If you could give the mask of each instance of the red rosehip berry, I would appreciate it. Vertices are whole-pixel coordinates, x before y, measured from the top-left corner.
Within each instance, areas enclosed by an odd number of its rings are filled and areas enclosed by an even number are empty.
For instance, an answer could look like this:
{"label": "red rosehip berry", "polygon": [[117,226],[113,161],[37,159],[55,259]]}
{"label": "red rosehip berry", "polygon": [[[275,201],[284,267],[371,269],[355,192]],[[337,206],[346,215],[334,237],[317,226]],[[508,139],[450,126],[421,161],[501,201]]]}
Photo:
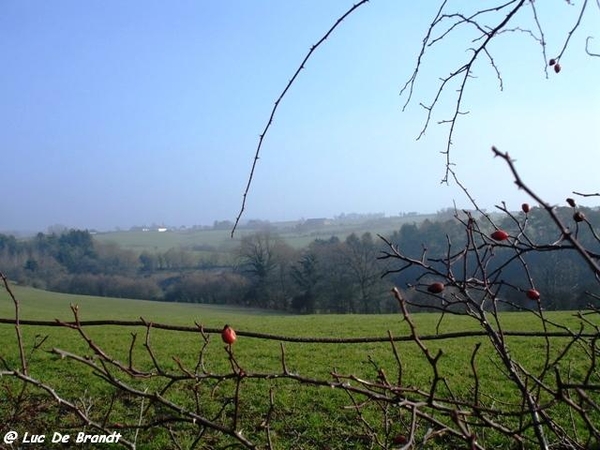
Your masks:
{"label": "red rosehip berry", "polygon": [[529,299],[534,300],[539,300],[540,296],[540,294],[537,290],[532,288],[526,291],[526,295]]}
{"label": "red rosehip berry", "polygon": [[503,241],[507,239],[508,239],[509,236],[508,233],[503,230],[495,230],[491,235],[492,239],[493,239],[497,241]]}
{"label": "red rosehip berry", "polygon": [[404,435],[398,434],[400,435],[396,435],[392,440],[392,443],[395,445],[402,445],[408,443],[408,438]]}
{"label": "red rosehip berry", "polygon": [[576,207],[576,203],[574,199],[572,198],[567,198],[566,201],[571,207]]}
{"label": "red rosehip berry", "polygon": [[549,64],[550,66],[554,66],[556,64],[556,60],[553,58],[549,60]]}
{"label": "red rosehip berry", "polygon": [[558,63],[557,62],[554,66],[554,69],[555,73],[559,73],[561,70],[561,65]]}
{"label": "red rosehip berry", "polygon": [[221,333],[222,341],[229,345],[233,344],[237,338],[236,333],[229,325],[225,325]]}
{"label": "red rosehip berry", "polygon": [[435,282],[431,284],[430,284],[427,289],[430,293],[438,294],[442,292],[445,288],[444,284],[440,282]]}
{"label": "red rosehip berry", "polygon": [[574,213],[573,218],[575,222],[581,222],[585,221],[585,216],[582,212],[578,211],[579,212]]}
{"label": "red rosehip berry", "polygon": [[527,203],[523,203],[521,206],[522,211],[527,214],[530,210],[530,205]]}

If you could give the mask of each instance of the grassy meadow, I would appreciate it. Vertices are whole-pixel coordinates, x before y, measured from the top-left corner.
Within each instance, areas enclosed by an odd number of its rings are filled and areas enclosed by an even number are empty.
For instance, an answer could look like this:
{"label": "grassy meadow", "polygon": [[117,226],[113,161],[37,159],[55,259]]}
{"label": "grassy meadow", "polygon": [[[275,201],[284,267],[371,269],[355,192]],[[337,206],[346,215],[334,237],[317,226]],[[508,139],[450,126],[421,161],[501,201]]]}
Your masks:
{"label": "grassy meadow", "polygon": [[[291,336],[344,338],[386,336],[389,330],[394,336],[410,335],[409,327],[400,315],[320,315],[300,316],[275,314],[265,311],[230,307],[91,297],[52,293],[24,287],[15,287],[14,292],[20,302],[20,319],[51,320],[73,320],[69,304],[78,304],[81,321],[101,319],[135,320],[140,317],[155,323],[194,326],[194,321],[208,328],[220,328],[226,323],[241,331]],[[274,448],[369,448],[367,437],[371,431],[380,434],[392,449],[392,436],[407,432],[407,414],[399,410],[387,411],[390,420],[382,420],[382,410],[374,404],[362,409],[362,420],[353,407],[353,399],[343,390],[272,377],[249,378],[241,382],[239,423],[247,438],[266,446],[264,421],[271,408],[271,432]],[[93,417],[105,417],[109,403],[118,398],[108,422],[132,422],[144,407],[137,399],[122,399],[87,366],[48,352],[54,347],[91,358],[92,352],[75,330],[58,327],[21,326],[31,376],[54,388],[60,396],[87,407]],[[384,369],[392,383],[397,381],[399,369],[389,342],[352,344],[300,343],[287,342],[283,344],[288,371],[316,380],[333,380],[331,371],[375,381],[378,369]],[[501,374],[497,357],[485,337],[425,341],[433,355],[442,348],[439,370],[455,396],[471,396],[474,380],[469,360],[477,342],[482,344],[476,360],[482,393],[494,394],[485,401],[509,403],[514,400],[514,389]],[[183,373],[174,358],[178,359],[183,367],[194,370],[203,341],[198,332],[181,332],[153,329],[150,334],[149,343],[164,372],[179,375]],[[8,419],[20,416],[9,408],[18,385],[13,378],[1,377],[0,400],[4,394],[7,401],[0,403],[0,423],[43,433],[81,428],[76,419],[61,417],[60,408],[50,402],[35,405],[31,419],[18,423]],[[84,327],[89,337],[116,360],[127,363],[133,332],[138,334],[132,353],[134,365],[142,370],[152,370],[153,366],[144,342],[146,327],[126,327],[105,325]],[[226,425],[231,421],[231,398],[236,388],[234,379],[224,378],[220,381],[205,380],[206,387],[195,388],[196,404],[191,400],[189,383],[168,392],[171,400],[200,410],[208,417],[221,417]],[[282,373],[281,342],[241,336],[232,348],[237,362],[247,374]],[[173,434],[184,449],[192,444],[196,432],[180,423],[158,429],[124,430],[123,434],[138,443],[138,448],[176,448],[168,434]],[[398,342],[396,346],[402,363],[402,385],[428,388],[433,376],[432,368],[414,342]],[[529,371],[539,370],[544,354],[543,338],[508,338],[512,353]],[[218,335],[211,334],[204,354],[205,370],[215,374],[231,373],[230,359]],[[19,368],[19,356],[14,325],[0,324],[0,355],[11,368]],[[541,330],[541,325],[531,313],[507,313],[501,316],[505,330],[520,331]],[[477,330],[477,325],[467,317],[450,316],[441,321],[440,333]],[[439,318],[438,314],[415,314],[414,318],[420,334],[434,334]],[[206,433],[196,448],[223,448],[233,443],[232,438],[215,433]],[[582,357],[581,350],[574,348],[565,364],[572,375],[586,372],[589,360]],[[581,323],[572,312],[547,313],[557,323],[577,331]],[[140,389],[159,390],[165,388],[165,378],[153,377],[130,382]],[[0,289],[0,318],[14,318],[14,305],[5,290]],[[551,354],[557,355],[567,345],[565,339],[553,338]],[[47,337],[38,350],[33,348],[43,337]],[[30,392],[39,397],[40,391],[31,387]],[[269,391],[273,393],[273,406],[269,405]],[[495,445],[503,447],[500,439]]]}

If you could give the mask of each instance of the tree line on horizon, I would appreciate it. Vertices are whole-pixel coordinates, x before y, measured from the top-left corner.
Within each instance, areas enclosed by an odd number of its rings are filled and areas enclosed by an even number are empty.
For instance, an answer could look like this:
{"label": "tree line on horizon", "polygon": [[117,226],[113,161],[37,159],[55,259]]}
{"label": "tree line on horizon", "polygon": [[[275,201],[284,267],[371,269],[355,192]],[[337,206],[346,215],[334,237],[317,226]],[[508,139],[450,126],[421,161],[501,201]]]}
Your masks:
{"label": "tree line on horizon", "polygon": [[[17,283],[57,292],[113,297],[197,303],[238,305],[300,313],[387,313],[396,311],[396,303],[390,294],[391,286],[398,286],[413,300],[433,308],[440,299],[426,291],[431,280],[420,278],[421,274],[414,270],[399,270],[392,260],[380,258],[390,249],[384,241],[368,232],[340,238],[316,239],[302,249],[294,249],[272,230],[266,229],[243,237],[227,265],[219,264],[216,259],[208,257],[198,258],[198,252],[184,248],[173,248],[164,252],[144,250],[140,253],[95,239],[88,231],[72,229],[59,233],[40,233],[27,240],[0,233],[0,270]],[[563,252],[544,252],[544,243],[555,242],[559,237],[547,214],[539,208],[533,208],[527,218],[527,237],[538,244],[536,251],[522,255],[531,273],[524,275],[521,264],[509,263],[502,270],[503,280],[517,288],[504,294],[515,308],[527,301],[518,288],[528,286],[530,276],[543,296],[544,307],[549,310],[586,308],[591,295],[598,295],[595,281],[590,278],[585,264],[577,254],[566,246]],[[466,244],[465,226],[455,219],[407,223],[386,239],[413,258],[427,257],[434,264],[447,256],[449,245],[455,251]],[[592,226],[578,230],[578,239],[591,250],[600,252]],[[519,233],[518,222],[508,215],[496,224],[513,236]],[[494,264],[504,265],[515,251],[507,248],[498,248]],[[600,211],[583,208],[589,223],[600,223]],[[557,213],[568,219],[573,210],[558,207]]]}

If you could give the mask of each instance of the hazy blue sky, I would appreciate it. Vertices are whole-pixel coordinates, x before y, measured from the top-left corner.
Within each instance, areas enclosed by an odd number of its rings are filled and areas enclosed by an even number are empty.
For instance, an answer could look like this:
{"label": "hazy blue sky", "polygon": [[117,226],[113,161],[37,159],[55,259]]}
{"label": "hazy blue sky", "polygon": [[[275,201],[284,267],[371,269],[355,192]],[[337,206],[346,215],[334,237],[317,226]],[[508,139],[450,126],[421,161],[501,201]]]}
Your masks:
{"label": "hazy blue sky", "polygon": [[[0,190],[0,230],[44,230],[51,225],[105,229],[153,223],[175,225],[207,224],[236,217],[258,138],[274,102],[308,49],[355,0],[249,1],[156,1],[4,0],[0,2]],[[465,195],[452,185],[439,185],[444,172],[443,150],[448,126],[435,124],[452,113],[452,90],[448,91],[425,138],[415,141],[426,117],[418,102],[430,103],[439,79],[463,64],[470,35],[461,33],[432,49],[424,62],[412,104],[402,113],[405,98],[397,95],[412,71],[425,32],[439,3],[372,0],[347,19],[311,60],[283,102],[265,143],[244,218],[277,220],[330,216],[345,212],[384,212],[391,216],[403,211],[433,212],[453,204],[468,208]],[[515,210],[527,198],[514,187],[507,168],[490,154],[491,144],[512,153],[525,180],[550,202],[562,204],[572,190],[599,192],[598,164],[600,149],[600,59],[585,55],[585,37],[596,34],[591,48],[600,54],[600,10],[590,1],[588,14],[561,61],[563,71],[546,77],[539,45],[522,33],[506,33],[490,48],[505,81],[502,93],[491,65],[482,58],[465,93],[464,108],[471,112],[459,121],[452,150],[457,172],[481,206],[490,208],[504,200]],[[579,10],[562,0],[537,2],[551,57],[559,52]],[[522,11],[518,25],[533,28],[529,6]],[[461,1],[448,9],[457,10],[474,2]],[[599,204],[598,198],[580,203]]]}

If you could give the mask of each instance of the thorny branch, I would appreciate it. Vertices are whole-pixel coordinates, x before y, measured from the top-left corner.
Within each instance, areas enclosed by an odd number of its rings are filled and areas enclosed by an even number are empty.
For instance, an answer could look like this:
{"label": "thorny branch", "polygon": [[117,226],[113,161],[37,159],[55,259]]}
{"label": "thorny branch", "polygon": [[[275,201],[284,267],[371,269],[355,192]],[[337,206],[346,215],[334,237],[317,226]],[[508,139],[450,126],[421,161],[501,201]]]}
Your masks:
{"label": "thorny branch", "polygon": [[500,152],[496,147],[491,147],[495,156],[500,157],[506,162],[514,178],[514,182],[519,188],[523,190],[545,209],[561,233],[563,238],[568,241],[583,258],[589,266],[596,278],[600,276],[600,267],[596,261],[591,255],[590,251],[584,248],[582,244],[574,237],[572,232],[567,227],[557,216],[553,207],[544,201],[524,183],[517,171],[512,160],[507,152],[505,153]]}
{"label": "thorny branch", "polygon": [[242,203],[231,232],[231,237],[233,237],[236,229],[245,209],[246,201],[252,182],[264,139],[270,128],[273,122],[274,117],[281,102],[289,90],[296,80],[300,73],[305,67],[305,65],[314,53],[343,21],[361,6],[367,3],[370,0],[362,0],[355,4],[342,15],[336,21],[331,27],[310,49],[277,99],[272,109],[268,120],[259,138],[247,183],[243,195]]}
{"label": "thorny branch", "polygon": [[[452,70],[449,75],[441,78],[438,89],[429,103],[419,103],[427,112],[424,126],[416,139],[423,137],[429,126],[443,93],[450,89],[452,81],[457,80],[456,101],[450,118],[441,120],[437,123],[449,125],[445,149],[441,152],[446,157],[446,169],[442,182],[447,183],[450,177],[457,178],[456,174],[452,169],[451,149],[457,123],[459,116],[469,113],[463,109],[464,97],[469,80],[473,77],[475,66],[481,54],[488,60],[498,79],[500,90],[503,90],[503,80],[499,69],[494,60],[491,49],[491,43],[505,33],[519,32],[528,35],[541,45],[544,73],[548,76],[547,44],[543,26],[539,18],[537,9],[544,6],[536,2],[524,0],[514,0],[500,3],[496,6],[477,10],[471,14],[447,12],[447,1],[442,2],[423,39],[413,72],[400,91],[400,95],[407,93],[403,111],[412,100],[414,90],[425,56],[430,48],[460,31],[471,29],[478,35],[470,43],[479,43],[474,47],[468,47],[470,56],[465,63]],[[566,37],[562,48],[554,58],[554,62],[558,63],[566,51],[573,35],[579,29],[589,0],[585,0],[581,6],[576,21]],[[527,4],[536,29],[532,30],[515,24],[525,11],[524,8]],[[586,39],[586,52],[591,56],[597,56],[588,50],[589,41],[592,37]],[[488,26],[488,16],[493,24]]]}
{"label": "thorny branch", "polygon": [[[160,323],[148,322],[142,318],[138,321],[104,320],[94,320],[74,322],[67,321],[29,320],[19,320],[20,325],[52,327],[67,327],[76,329],[80,327],[112,326],[119,327],[150,327],[154,329],[159,329],[172,331],[196,333],[200,332],[204,333],[204,338],[208,340],[209,334],[221,334],[221,328],[202,327],[200,324],[193,327]],[[236,334],[241,337],[245,337],[283,342],[333,344],[347,344],[389,342],[390,336],[353,337],[339,338],[283,335],[241,330],[236,330]],[[462,331],[460,332],[452,332],[420,335],[421,340],[442,340],[471,337],[486,336],[484,331]],[[506,335],[517,337],[571,337],[570,333],[563,331],[550,331],[544,334],[535,331],[519,330],[506,331]],[[395,342],[404,342],[412,340],[411,336],[396,336],[391,338]],[[0,324],[16,324],[16,320],[12,318],[0,318]],[[593,337],[595,333],[584,333],[582,337]],[[138,335],[132,334],[132,346]]]}
{"label": "thorny branch", "polygon": [[[482,407],[480,377],[475,361],[481,342],[476,345],[470,362],[474,380],[473,399],[469,406],[477,420],[469,419],[469,425],[488,426],[514,439],[521,445],[531,438],[538,448],[587,448],[600,437],[592,417],[598,415],[598,400],[587,400],[597,389],[599,378],[596,362],[598,336],[582,341],[578,335],[583,329],[573,331],[555,323],[546,317],[539,294],[535,290],[532,299],[536,301],[530,306],[505,300],[501,293],[509,289],[525,292],[524,288],[512,285],[502,279],[502,273],[509,263],[519,263],[533,288],[534,282],[524,256],[529,252],[558,251],[569,248],[577,252],[588,264],[592,278],[598,279],[598,255],[585,247],[556,214],[555,208],[546,203],[521,179],[511,158],[494,147],[493,154],[503,159],[511,171],[517,186],[538,203],[552,219],[562,238],[551,244],[539,244],[528,234],[527,215],[517,217],[508,211],[504,205],[497,208],[515,223],[519,234],[506,239],[506,243],[490,238],[487,234],[497,228],[489,214],[485,214],[473,203],[487,227],[481,227],[470,212],[465,212],[466,220],[456,213],[456,218],[463,224],[467,236],[465,248],[453,250],[449,241],[447,256],[443,260],[425,257],[416,258],[406,255],[390,241],[382,237],[390,249],[380,258],[398,260],[402,270],[418,268],[422,273],[417,278],[421,282],[408,287],[422,293],[419,297],[409,293],[415,300],[405,299],[397,288],[393,292],[410,327],[416,343],[430,362],[434,375],[431,385],[432,389],[441,378],[436,370],[436,362],[426,350],[427,345],[419,341],[407,307],[435,309],[443,314],[461,314],[473,318],[484,331],[499,360],[498,367],[521,396],[518,423],[518,430],[532,429],[534,436],[527,436],[498,421],[498,415],[491,416]],[[544,357],[539,360],[540,366],[534,372],[513,356],[507,331],[503,329],[501,312],[503,303],[514,309],[531,312],[545,332],[557,326],[572,335],[561,350],[546,335],[542,349]],[[588,356],[587,373],[596,376],[594,383],[587,375],[581,382],[587,387],[578,392],[576,383],[563,382],[561,365],[571,367],[567,355],[581,351]],[[558,403],[567,404],[573,418],[578,416],[586,425],[587,437],[582,437],[573,421],[567,426],[552,412]],[[461,414],[454,414],[453,419],[465,437],[469,429],[461,419]],[[496,262],[499,249],[513,250],[514,256],[503,253],[506,262]],[[594,404],[592,416],[585,414],[582,404]],[[439,302],[422,302],[422,294],[436,297]],[[430,289],[435,279],[444,279],[444,285]],[[590,226],[592,237],[600,244],[600,238]],[[585,322],[598,332],[599,328],[595,323]],[[471,273],[467,268],[474,264],[475,268]],[[566,376],[572,377],[570,368]],[[575,207],[574,200],[568,200]]]}
{"label": "thorny branch", "polygon": [[[440,120],[437,124],[448,124],[449,128],[445,148],[441,153],[445,155],[446,167],[442,182],[448,183],[451,175],[455,180],[457,176],[452,167],[451,149],[458,119],[462,115],[467,115],[469,111],[463,109],[464,97],[469,81],[474,78],[474,69],[482,54],[489,63],[498,79],[500,91],[505,87],[501,73],[494,59],[490,44],[506,33],[522,33],[529,36],[540,44],[543,60],[543,68],[546,78],[548,73],[547,43],[543,25],[539,18],[538,8],[544,7],[533,0],[509,0],[499,1],[496,5],[478,9],[471,13],[448,12],[448,0],[443,0],[424,36],[412,73],[400,90],[400,96],[406,94],[406,100],[402,109],[405,110],[412,100],[423,62],[430,48],[466,30],[473,30],[477,35],[466,44],[466,49],[470,56],[465,62],[450,71],[449,75],[440,78],[440,84],[430,103],[418,103],[427,111],[425,122],[417,138],[423,137],[429,126],[443,93],[450,89],[453,82],[457,81],[455,106],[449,118]],[[341,23],[369,0],[361,0],[346,11],[320,39],[309,50],[275,102],[258,142],[242,199],[241,206],[231,231],[232,238],[245,210],[247,199],[264,140],[270,129],[280,104],[313,54]],[[553,59],[557,64],[568,48],[571,38],[580,27],[589,0],[584,0],[580,8],[576,21],[568,32],[561,49]],[[518,18],[525,14],[527,5],[535,30],[517,25]],[[587,36],[585,50],[589,56],[600,56],[589,49],[589,43],[593,36]]]}
{"label": "thorny branch", "polygon": [[0,272],[0,278],[2,282],[5,289],[13,301],[15,313],[14,316],[14,321],[11,322],[14,323],[17,340],[17,344],[19,349],[19,353],[21,362],[21,370],[24,375],[27,375],[27,362],[25,352],[23,345],[23,340],[21,332],[20,321],[20,305],[18,301],[13,293],[7,278],[4,273]]}

